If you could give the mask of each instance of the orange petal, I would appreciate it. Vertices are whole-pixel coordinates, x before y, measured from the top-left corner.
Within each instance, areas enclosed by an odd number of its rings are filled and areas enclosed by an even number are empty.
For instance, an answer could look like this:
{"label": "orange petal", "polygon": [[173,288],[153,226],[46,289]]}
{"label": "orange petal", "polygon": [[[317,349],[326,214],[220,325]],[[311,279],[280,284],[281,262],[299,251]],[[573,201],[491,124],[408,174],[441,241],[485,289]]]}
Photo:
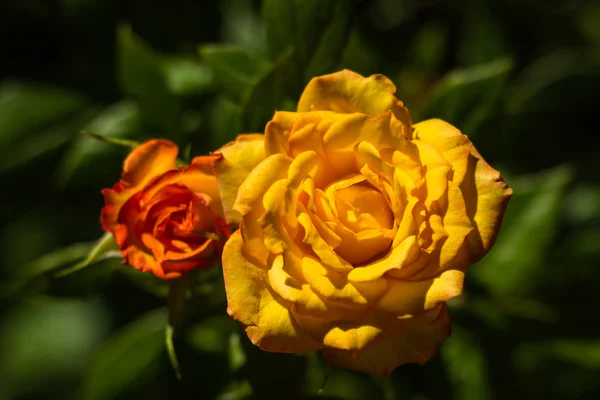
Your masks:
{"label": "orange petal", "polygon": [[116,184],[112,189],[104,189],[102,192],[105,202],[105,206],[102,210],[101,215],[101,223],[104,230],[109,231],[114,230],[121,208],[133,194],[139,191],[154,179],[168,171],[177,169],[175,162],[177,156],[178,150],[177,146],[170,141],[159,139],[155,139],[146,142],[140,145],[129,154],[125,161],[121,181]]}

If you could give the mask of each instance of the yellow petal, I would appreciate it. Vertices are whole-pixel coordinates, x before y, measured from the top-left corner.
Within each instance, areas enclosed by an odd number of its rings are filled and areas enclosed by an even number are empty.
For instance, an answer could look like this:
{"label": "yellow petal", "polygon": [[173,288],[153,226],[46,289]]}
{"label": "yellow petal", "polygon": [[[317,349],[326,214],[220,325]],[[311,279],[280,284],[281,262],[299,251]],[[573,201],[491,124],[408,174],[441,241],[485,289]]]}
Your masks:
{"label": "yellow petal", "polygon": [[336,207],[338,212],[338,217],[342,223],[355,232],[357,232],[368,229],[390,229],[393,225],[394,218],[386,200],[382,193],[372,188],[360,185],[354,185],[337,191],[335,198]]}
{"label": "yellow petal", "polygon": [[256,260],[245,257],[244,245],[241,235],[238,230],[228,239],[223,252],[223,271],[228,304],[228,314],[246,326],[246,331],[251,341],[262,349],[275,352],[299,352],[317,350],[323,348],[322,344],[315,341],[299,328],[288,308],[289,303],[273,292],[270,288],[266,271],[255,264]]}
{"label": "yellow petal", "polygon": [[354,306],[365,306],[375,301],[383,295],[388,285],[385,279],[381,279],[375,280],[366,284],[349,282],[343,274],[327,269],[316,260],[307,256],[302,259],[302,270],[306,281],[317,294],[330,301],[335,302],[339,302]]}
{"label": "yellow petal", "polygon": [[282,212],[282,206],[284,199],[287,183],[286,179],[280,179],[271,185],[263,197],[263,206],[265,210],[264,214],[258,221],[263,231],[265,247],[273,254],[280,254],[287,248],[287,244],[289,237],[283,225]]}
{"label": "yellow petal", "polygon": [[319,232],[315,227],[310,217],[307,213],[301,213],[298,217],[298,221],[303,227],[305,231],[305,235],[303,239],[303,242],[311,246],[312,249],[326,267],[336,271],[349,271],[353,268],[351,264],[335,253],[329,244],[320,236]]}
{"label": "yellow petal", "polygon": [[372,116],[357,113],[347,115],[332,124],[323,139],[326,156],[332,166],[341,174],[349,174],[357,171],[356,158],[354,154],[356,145],[363,141],[370,143],[378,150],[385,148],[401,148],[406,141],[402,125],[393,117],[391,111],[380,115]]}
{"label": "yellow petal", "polygon": [[406,238],[396,247],[386,255],[375,261],[366,265],[354,269],[348,274],[348,279],[353,282],[367,282],[379,279],[387,272],[393,269],[401,269],[404,265],[413,261],[418,253],[418,246],[415,246],[416,238],[414,235]]}
{"label": "yellow petal", "polygon": [[282,178],[286,177],[288,168],[292,161],[290,158],[282,154],[278,154],[268,157],[257,165],[248,175],[238,189],[237,197],[232,208],[242,215],[248,214],[254,203],[260,199],[273,183]]}
{"label": "yellow petal", "polygon": [[349,351],[330,349],[325,349],[323,354],[326,360],[333,364],[367,373],[386,376],[398,366],[409,363],[416,363],[423,364],[434,356],[440,343],[450,335],[450,322],[444,306],[439,306],[441,308],[433,310],[425,316],[400,321],[394,329],[385,333],[385,338],[374,342],[363,351],[357,354]]}
{"label": "yellow petal", "polygon": [[468,158],[472,145],[468,137],[462,134],[458,129],[442,120],[436,119],[431,119],[415,124],[413,134],[414,138],[434,146],[440,151],[443,156],[452,166],[454,172],[452,181],[459,186],[464,178],[467,170]]}
{"label": "yellow petal", "polygon": [[238,136],[236,140],[224,146],[214,153],[217,157],[214,163],[215,172],[218,179],[218,187],[223,205],[226,221],[231,224],[238,224],[241,220],[241,216],[238,211],[234,210],[233,206],[237,197],[239,187],[248,175],[252,169],[265,159],[264,140],[264,136],[259,134],[248,134]]}
{"label": "yellow petal", "polygon": [[411,119],[407,109],[403,105],[395,96],[396,88],[390,80],[382,75],[373,75],[367,78],[348,70],[344,70],[336,73],[313,78],[309,83],[302,94],[298,104],[298,111],[302,112],[322,110],[329,110],[341,113],[361,113],[371,115],[378,115],[391,110],[397,119],[402,122],[405,135],[409,134],[411,129]]}
{"label": "yellow petal", "polygon": [[463,193],[469,218],[473,220],[476,227],[477,236],[472,233],[467,236],[472,262],[475,262],[485,255],[493,245],[499,232],[506,207],[513,193],[512,189],[505,182],[499,172],[490,167],[473,147],[469,159],[469,166],[465,178],[460,187]]}
{"label": "yellow petal", "polygon": [[[265,148],[267,156],[279,153],[289,155],[303,151],[301,148],[296,148],[294,152],[290,151],[294,146],[301,145],[303,134],[298,132],[303,131],[308,134],[310,130],[302,129],[311,124],[315,128],[314,131],[319,134],[315,137],[321,140],[326,130],[332,122],[344,116],[336,113],[327,111],[305,112],[291,112],[277,111],[271,121],[266,125],[265,132]],[[318,141],[314,144],[313,150],[319,147]]]}
{"label": "yellow petal", "polygon": [[499,172],[490,167],[472,145],[468,138],[451,125],[443,121],[435,119],[425,121],[415,125],[415,135],[420,139],[437,147],[452,165],[454,172],[453,182],[460,187],[466,204],[467,214],[476,230],[467,236],[471,257],[471,262],[475,262],[485,254],[492,246],[499,231],[503,215],[509,200],[512,195],[512,190],[504,181]]}
{"label": "yellow petal", "polygon": [[[447,210],[443,216],[442,222],[444,229],[448,235],[441,249],[439,264],[441,269],[445,268],[456,258],[460,251],[461,247],[466,246],[465,239],[475,228],[469,218],[463,193],[453,182],[449,182],[447,195],[448,201]],[[461,265],[465,268],[474,261],[471,261]],[[454,265],[458,267],[462,266]]]}
{"label": "yellow petal", "polygon": [[389,287],[386,293],[380,300],[379,307],[388,312],[398,317],[415,316],[421,315],[424,311],[432,309],[438,306],[442,303],[454,297],[461,295],[463,286],[464,276],[464,272],[457,270],[451,269],[442,272],[436,277],[419,281],[412,281],[390,278],[388,278]]}

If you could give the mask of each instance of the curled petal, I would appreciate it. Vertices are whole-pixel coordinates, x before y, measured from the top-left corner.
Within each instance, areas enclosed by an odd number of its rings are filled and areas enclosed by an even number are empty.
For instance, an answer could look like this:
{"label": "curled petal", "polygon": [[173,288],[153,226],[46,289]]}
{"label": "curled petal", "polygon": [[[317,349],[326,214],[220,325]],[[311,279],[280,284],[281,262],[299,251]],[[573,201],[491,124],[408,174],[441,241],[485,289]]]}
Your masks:
{"label": "curled petal", "polygon": [[504,181],[499,172],[490,167],[472,145],[466,136],[453,126],[439,119],[432,119],[415,124],[415,134],[421,140],[436,146],[447,160],[451,163],[454,173],[453,182],[461,189],[466,205],[466,214],[475,229],[475,234],[468,235],[469,250],[471,257],[471,263],[477,261],[491,248],[499,232],[504,212],[512,194],[512,190]]}
{"label": "curled petal", "polygon": [[246,326],[246,331],[251,341],[262,349],[277,352],[299,352],[316,350],[324,348],[323,344],[315,341],[300,329],[289,310],[289,303],[273,292],[267,281],[268,277],[263,269],[255,265],[256,260],[246,256],[244,249],[244,243],[239,230],[230,237],[226,244],[223,256],[223,271],[228,302],[228,314]]}
{"label": "curled petal", "polygon": [[250,173],[239,187],[236,199],[232,208],[243,216],[248,213],[256,202],[263,196],[272,184],[278,180],[286,177],[288,168],[293,160],[282,154],[277,154],[268,157],[257,165]]}
{"label": "curled petal", "polygon": [[407,109],[403,105],[394,95],[396,91],[396,87],[389,79],[382,75],[373,75],[367,78],[348,70],[344,70],[336,73],[313,78],[309,83],[302,94],[298,104],[298,112],[329,110],[341,113],[361,113],[371,115],[378,115],[391,110],[404,127],[405,135],[411,131],[411,119]]}
{"label": "curled petal", "polygon": [[264,140],[264,136],[259,134],[248,134],[244,135],[239,135],[236,140],[222,147],[214,153],[214,166],[215,172],[218,178],[218,189],[222,198],[222,202],[226,221],[231,224],[238,224],[241,220],[241,215],[233,208],[238,192],[239,187],[255,166],[265,159]]}
{"label": "curled petal", "polygon": [[175,161],[177,156],[178,150],[177,146],[168,140],[157,139],[145,142],[132,151],[125,161],[121,180],[111,189],[104,189],[102,192],[105,202],[105,206],[102,210],[100,219],[102,226],[105,231],[110,231],[114,230],[121,208],[128,200],[133,195],[157,177],[171,170],[177,169]]}
{"label": "curled petal", "polygon": [[407,363],[416,363],[423,364],[434,356],[440,343],[450,335],[450,321],[444,305],[423,316],[399,321],[395,327],[386,332],[385,338],[374,342],[364,350],[358,353],[330,348],[324,350],[324,356],[329,362],[347,368],[373,374],[387,376],[394,368]]}

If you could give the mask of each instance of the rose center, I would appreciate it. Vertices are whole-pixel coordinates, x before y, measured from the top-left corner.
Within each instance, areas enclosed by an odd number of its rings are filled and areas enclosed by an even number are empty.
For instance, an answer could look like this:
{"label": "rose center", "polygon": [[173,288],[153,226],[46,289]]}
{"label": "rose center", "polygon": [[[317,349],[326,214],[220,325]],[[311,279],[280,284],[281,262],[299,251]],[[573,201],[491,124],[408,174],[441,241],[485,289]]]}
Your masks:
{"label": "rose center", "polygon": [[372,188],[361,185],[354,185],[341,189],[336,192],[336,204],[339,220],[354,232],[358,232],[370,229],[375,229],[379,230],[390,229],[393,227],[393,214],[383,194]]}

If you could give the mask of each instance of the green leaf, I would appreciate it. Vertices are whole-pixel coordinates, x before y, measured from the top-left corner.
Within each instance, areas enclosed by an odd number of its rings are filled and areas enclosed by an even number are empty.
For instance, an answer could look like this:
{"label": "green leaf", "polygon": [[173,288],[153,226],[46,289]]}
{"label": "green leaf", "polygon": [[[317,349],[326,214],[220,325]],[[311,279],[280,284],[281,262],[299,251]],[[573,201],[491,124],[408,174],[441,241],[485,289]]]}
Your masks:
{"label": "green leaf", "polygon": [[343,0],[337,0],[330,6],[332,18],[328,25],[325,26],[317,45],[311,56],[307,66],[304,72],[304,81],[308,82],[314,77],[333,72],[337,70],[349,38],[353,20],[351,2]]}
{"label": "green leaf", "polygon": [[453,393],[453,398],[457,400],[483,400],[493,398],[485,358],[481,346],[477,343],[476,339],[472,334],[457,326],[453,326],[452,332],[452,336],[441,345],[440,352],[450,378],[451,383],[454,388]]}
{"label": "green leaf", "polygon": [[506,213],[501,231],[495,246],[487,256],[470,270],[470,276],[485,286],[494,294],[515,297],[525,294],[534,287],[546,265],[546,254],[554,237],[567,186],[573,177],[571,171],[565,167],[560,167],[534,176],[527,176],[511,180],[514,193]]}
{"label": "green leaf", "polygon": [[600,368],[600,342],[597,338],[583,339],[562,338],[558,339],[520,343],[512,354],[513,364],[517,374],[525,384],[529,392],[533,394],[550,394],[543,397],[560,399],[564,398],[591,399],[596,397],[600,386],[598,382],[598,372]]}
{"label": "green leaf", "polygon": [[17,274],[8,282],[0,286],[0,297],[6,297],[14,294],[25,287],[34,280],[43,276],[46,276],[54,272],[71,265],[86,256],[94,246],[94,242],[87,242],[85,243],[78,243],[56,250],[41,257],[36,260],[17,269]]}
{"label": "green leaf", "polygon": [[[211,149],[216,149],[229,142],[235,139],[236,136],[242,132],[241,125],[242,106],[231,101],[223,96],[220,96],[215,99],[208,112],[208,126],[211,133],[209,146],[210,145]],[[205,142],[197,144],[203,148],[207,145]]]}
{"label": "green leaf", "polygon": [[547,357],[559,359],[577,364],[589,368],[600,369],[600,340],[596,339],[556,339],[552,340],[533,343],[524,343],[515,353],[515,358],[521,366],[528,368],[535,367],[537,363]]}
{"label": "green leaf", "polygon": [[502,22],[498,17],[490,8],[490,3],[477,0],[468,0],[460,2],[460,18],[459,22],[460,30],[460,38],[458,45],[456,57],[460,65],[467,66],[474,66],[483,63],[490,62],[500,57],[506,56],[509,51],[507,40],[502,28]]}
{"label": "green leaf", "polygon": [[11,302],[12,306],[2,317],[0,324],[0,391],[4,392],[10,399],[23,398],[44,398],[51,387],[63,387],[61,398],[74,398],[74,382],[81,378],[81,372],[106,335],[110,324],[110,316],[102,303],[96,300],[86,301],[75,299],[59,299],[46,297],[28,297],[23,302]]}
{"label": "green leaf", "polygon": [[[237,336],[239,342],[238,323],[226,315],[214,315],[204,319],[190,327],[186,332],[185,337],[188,343],[194,348],[202,352],[209,353],[221,353],[227,357],[231,347],[231,336]],[[240,362],[239,358],[244,357],[237,353],[233,356],[236,357],[235,364],[238,368]],[[238,346],[235,351],[244,353]]]}
{"label": "green leaf", "polygon": [[22,138],[32,131],[45,129],[48,125],[59,122],[63,119],[72,115],[88,106],[88,101],[83,95],[67,89],[21,82],[5,82],[0,88],[0,149]]}
{"label": "green leaf", "polygon": [[252,386],[245,380],[241,381],[232,381],[218,396],[215,400],[236,400],[251,399],[252,393]]}
{"label": "green leaf", "polygon": [[176,142],[181,139],[182,133],[180,120],[181,116],[181,109],[178,99],[170,92],[167,77],[164,71],[160,56],[145,44],[138,36],[134,34],[129,26],[121,26],[118,31],[118,44],[119,74],[122,87],[124,92],[135,99],[138,103],[144,120],[160,129],[163,134]]}
{"label": "green leaf", "polygon": [[273,63],[271,67],[252,89],[245,100],[242,115],[242,130],[246,132],[264,132],[267,122],[271,120],[276,110],[279,109],[284,101],[285,96],[284,87],[286,66],[291,62],[292,51],[290,50]]}
{"label": "green leaf", "polygon": [[116,269],[118,274],[131,282],[137,287],[159,298],[167,298],[169,291],[169,287],[167,282],[158,278],[149,271],[143,272],[128,265],[120,265],[120,268]]}
{"label": "green leaf", "polygon": [[[515,78],[513,86],[506,104],[506,110],[509,115],[513,115],[538,112],[564,112],[568,110],[574,112],[579,112],[583,109],[595,111],[594,105],[595,99],[594,93],[600,86],[600,77],[598,62],[594,60],[587,54],[570,49],[562,49],[548,53],[532,62]],[[540,118],[549,118],[545,113]]]}
{"label": "green leaf", "polygon": [[176,57],[167,57],[162,60],[162,67],[166,77],[167,86],[172,93],[185,96],[196,96],[205,94],[211,92],[214,88],[214,76],[211,68],[204,64],[190,58]]}
{"label": "green leaf", "polygon": [[282,56],[291,47],[293,51],[293,61],[289,64],[289,68],[288,85],[292,90],[290,94],[296,97],[304,85],[314,76],[333,71],[338,66],[350,33],[353,2],[348,0],[265,0],[262,6],[262,12],[271,58],[275,60]]}
{"label": "green leaf", "polygon": [[475,66],[470,68],[454,70],[446,75],[440,82],[434,92],[433,97],[425,113],[428,118],[440,118],[458,127],[464,132],[470,136],[474,134],[483,121],[493,113],[504,89],[506,81],[513,68],[513,62],[509,59],[504,58],[492,62]]}
{"label": "green leaf", "polygon": [[[104,174],[98,175],[98,165],[107,165],[101,171],[106,171],[107,179],[118,175],[121,167],[121,162],[123,150],[112,144],[101,142],[85,137],[78,136],[64,157],[57,173],[60,184],[79,182],[89,182],[89,176],[93,174],[99,181],[103,181]],[[125,100],[107,107],[95,118],[82,129],[112,139],[130,139],[139,138],[141,130],[141,117],[139,109],[136,103],[130,100]],[[114,168],[110,167],[114,164]]]}
{"label": "green leaf", "polygon": [[84,126],[93,118],[97,115],[98,109],[92,106],[81,111],[68,118],[57,121],[38,131],[29,132],[26,137],[0,149],[0,172],[6,172],[24,166],[37,160],[41,157],[56,151],[76,137],[82,126]]}
{"label": "green leaf", "polygon": [[223,89],[226,96],[239,103],[243,101],[247,97],[249,92],[257,83],[270,69],[270,62],[254,54],[237,47],[223,46],[207,46],[199,47],[199,52],[204,62],[211,67],[215,75],[216,80]]}
{"label": "green leaf", "polygon": [[69,268],[59,271],[55,275],[56,278],[62,277],[77,271],[99,261],[109,258],[120,258],[122,255],[116,243],[113,235],[109,231],[100,238],[84,260],[76,264]]}
{"label": "green leaf", "polygon": [[104,400],[113,399],[122,394],[132,387],[140,387],[156,378],[162,366],[161,362],[164,356],[164,329],[167,322],[167,313],[165,309],[159,309],[146,314],[131,323],[108,340],[100,350],[86,375],[81,390],[81,398],[85,400]]}

